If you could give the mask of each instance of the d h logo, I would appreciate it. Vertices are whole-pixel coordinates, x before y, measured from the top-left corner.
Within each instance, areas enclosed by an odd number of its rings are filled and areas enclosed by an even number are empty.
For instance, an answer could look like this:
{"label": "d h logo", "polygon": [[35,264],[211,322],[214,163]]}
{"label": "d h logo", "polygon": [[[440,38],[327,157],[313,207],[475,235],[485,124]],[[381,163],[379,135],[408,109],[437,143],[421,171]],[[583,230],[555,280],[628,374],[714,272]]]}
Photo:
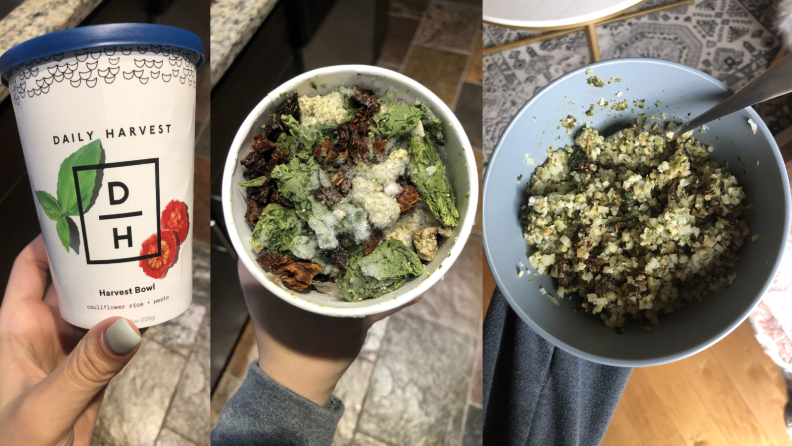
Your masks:
{"label": "d h logo", "polygon": [[[142,242],[154,233],[159,237],[157,247],[161,248],[160,204],[159,195],[159,160],[155,158],[133,161],[72,167],[77,187],[78,205],[87,264],[106,264],[131,262],[158,256],[161,252],[140,256]],[[94,189],[96,194],[94,204],[85,212],[86,203],[80,201],[79,178],[80,172],[91,170],[97,171],[97,183],[103,185]]]}

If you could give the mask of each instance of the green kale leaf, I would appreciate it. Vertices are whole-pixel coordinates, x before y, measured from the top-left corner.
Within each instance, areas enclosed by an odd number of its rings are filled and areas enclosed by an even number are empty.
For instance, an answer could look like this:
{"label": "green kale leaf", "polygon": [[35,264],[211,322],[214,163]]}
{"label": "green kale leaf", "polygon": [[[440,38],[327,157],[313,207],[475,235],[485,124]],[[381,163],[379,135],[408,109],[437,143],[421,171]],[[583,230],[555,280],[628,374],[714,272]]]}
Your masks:
{"label": "green kale leaf", "polygon": [[392,105],[395,101],[395,97],[393,92],[392,90],[388,90],[383,96],[376,100],[382,105],[387,106],[388,106]]}
{"label": "green kale leaf", "polygon": [[635,206],[638,202],[638,200],[634,198],[632,192],[627,191],[629,192],[625,192],[623,196],[623,200],[628,207],[630,207]]}
{"label": "green kale leaf", "polygon": [[440,160],[439,154],[429,139],[411,138],[409,145],[409,154],[411,159],[410,176],[416,186],[420,199],[428,205],[433,215],[447,227],[454,227],[458,224],[459,218],[454,191],[445,174],[445,168]]}
{"label": "green kale leaf", "polygon": [[349,266],[339,283],[339,295],[347,301],[355,302],[378,297],[403,285],[409,277],[420,275],[423,271],[424,267],[417,255],[406,247],[401,241],[391,239],[381,244],[368,256],[364,255],[361,247],[357,247],[350,253]]}
{"label": "green kale leaf", "polygon": [[386,112],[375,115],[372,119],[376,126],[376,132],[383,138],[387,139],[397,137],[403,137],[410,134],[416,127],[421,120],[422,112],[418,107],[406,105],[397,105],[389,108]]}
{"label": "green kale leaf", "polygon": [[[332,124],[322,125],[314,125],[302,127],[296,119],[290,115],[282,115],[281,118],[284,125],[289,133],[305,146],[305,148],[310,150],[320,143],[325,140],[334,138],[337,130],[337,125]],[[349,120],[354,115],[350,114]]]}
{"label": "green kale leaf", "polygon": [[442,121],[436,117],[432,111],[424,104],[420,104],[419,107],[423,113],[421,120],[424,129],[425,135],[429,137],[433,144],[437,146],[445,146],[445,142],[442,131]]}
{"label": "green kale leaf", "polygon": [[264,176],[258,177],[245,182],[238,182],[238,185],[242,187],[258,187],[263,185],[267,182],[269,178],[265,175]]}
{"label": "green kale leaf", "polygon": [[302,227],[301,221],[297,218],[295,210],[288,208],[276,203],[271,203],[266,206],[256,225],[251,234],[251,244],[254,250],[258,252],[264,251],[271,252],[284,253],[290,250],[295,238],[300,234]]}
{"label": "green kale leaf", "polygon": [[579,167],[582,162],[588,162],[589,160],[587,156],[585,151],[580,147],[576,147],[570,156],[569,163],[570,169],[574,171]]}
{"label": "green kale leaf", "polygon": [[277,145],[277,149],[283,150],[286,154],[286,158],[293,157],[296,152],[297,148],[299,142],[297,137],[291,135],[287,132],[283,132],[278,138],[276,143]]}
{"label": "green kale leaf", "polygon": [[307,201],[312,195],[313,191],[321,187],[319,175],[320,168],[313,158],[309,156],[304,159],[300,156],[308,151],[303,151],[289,163],[276,166],[272,172],[272,178],[277,181],[278,190],[280,194],[299,206]]}

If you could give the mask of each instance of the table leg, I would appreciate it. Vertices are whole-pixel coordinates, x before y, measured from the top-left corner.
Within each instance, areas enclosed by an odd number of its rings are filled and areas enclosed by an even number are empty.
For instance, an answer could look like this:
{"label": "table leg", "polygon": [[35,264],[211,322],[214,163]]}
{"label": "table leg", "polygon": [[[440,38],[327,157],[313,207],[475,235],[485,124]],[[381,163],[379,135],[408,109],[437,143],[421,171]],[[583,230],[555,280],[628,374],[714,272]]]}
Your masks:
{"label": "table leg", "polygon": [[585,28],[585,33],[591,58],[591,62],[597,62],[601,60],[600,51],[596,31],[596,23],[588,23]]}

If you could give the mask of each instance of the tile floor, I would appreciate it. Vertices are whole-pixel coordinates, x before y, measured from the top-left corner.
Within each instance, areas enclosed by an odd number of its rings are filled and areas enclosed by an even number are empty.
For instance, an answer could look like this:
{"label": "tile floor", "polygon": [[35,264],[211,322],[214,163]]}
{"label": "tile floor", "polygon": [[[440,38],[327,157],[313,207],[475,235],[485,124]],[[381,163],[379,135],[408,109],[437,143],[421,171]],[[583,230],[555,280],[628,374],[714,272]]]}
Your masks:
{"label": "tile floor", "polygon": [[[459,259],[443,280],[426,293],[421,302],[374,325],[359,356],[338,384],[335,394],[345,402],[346,410],[338,426],[334,442],[335,446],[466,445],[481,444],[482,417],[481,368],[481,269],[483,254],[480,230],[475,230]],[[481,9],[478,1],[410,0],[392,0],[387,37],[377,64],[412,77],[427,86],[453,109],[466,131],[479,161],[481,157],[481,82]],[[222,375],[212,398],[211,417],[213,427],[224,406],[244,380],[248,364],[258,356],[252,326],[248,323]]]}
{"label": "tile floor", "polygon": [[209,429],[206,420],[209,410],[209,282],[209,244],[194,239],[193,264],[194,268],[193,301],[188,310],[176,319],[150,328],[144,333],[141,349],[123,371],[108,386],[91,443],[94,446],[158,446],[181,445],[188,446],[209,445]]}

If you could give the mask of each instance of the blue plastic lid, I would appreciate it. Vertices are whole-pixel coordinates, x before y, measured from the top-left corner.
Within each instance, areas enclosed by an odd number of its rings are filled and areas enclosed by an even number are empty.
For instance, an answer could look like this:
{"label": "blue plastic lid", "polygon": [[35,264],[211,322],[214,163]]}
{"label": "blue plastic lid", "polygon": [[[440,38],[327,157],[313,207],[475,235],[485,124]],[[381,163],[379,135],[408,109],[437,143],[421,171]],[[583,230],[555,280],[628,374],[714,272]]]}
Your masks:
{"label": "blue plastic lid", "polygon": [[2,74],[2,85],[9,86],[4,74],[14,67],[32,60],[64,52],[96,47],[115,45],[130,45],[134,44],[165,45],[191,50],[199,55],[196,67],[200,67],[204,63],[203,43],[197,35],[189,31],[174,27],[152,24],[129,23],[127,24],[114,24],[98,25],[74,28],[43,35],[21,43],[6,51],[0,58],[0,74]]}

